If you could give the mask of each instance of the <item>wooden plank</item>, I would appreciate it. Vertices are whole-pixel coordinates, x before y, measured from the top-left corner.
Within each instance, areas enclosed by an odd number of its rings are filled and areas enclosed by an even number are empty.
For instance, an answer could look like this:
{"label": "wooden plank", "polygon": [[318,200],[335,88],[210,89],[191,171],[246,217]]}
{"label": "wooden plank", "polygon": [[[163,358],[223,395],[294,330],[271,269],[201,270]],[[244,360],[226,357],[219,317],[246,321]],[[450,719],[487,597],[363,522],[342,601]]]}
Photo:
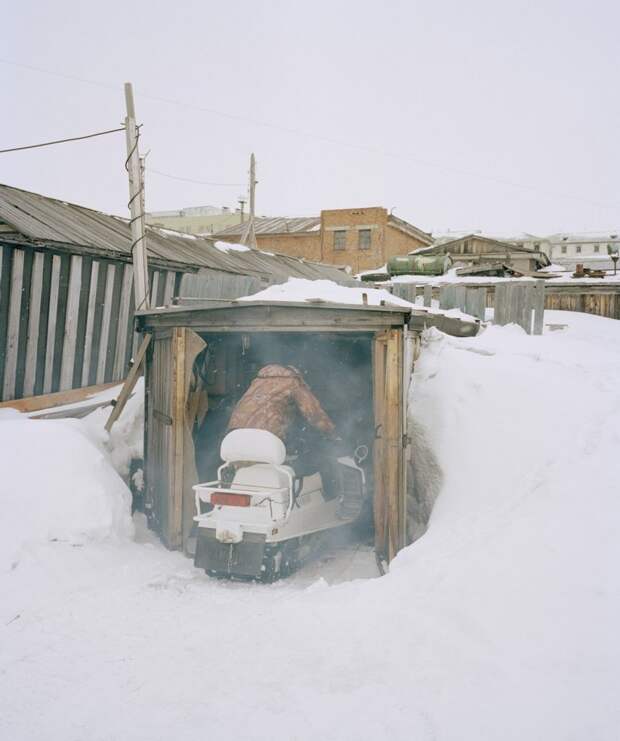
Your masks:
{"label": "wooden plank", "polygon": [[373,449],[373,513],[375,537],[375,551],[380,558],[387,559],[387,535],[386,518],[387,512],[384,467],[385,411],[386,396],[385,371],[387,344],[387,332],[380,332],[375,335],[373,346],[373,398],[375,433]]}
{"label": "wooden plank", "polygon": [[231,307],[210,309],[205,311],[189,310],[185,307],[149,314],[139,315],[139,330],[144,331],[155,330],[159,328],[181,326],[189,327],[198,332],[207,331],[233,330],[243,328],[249,331],[305,331],[353,331],[372,332],[396,326],[402,326],[408,315],[407,309],[400,311],[384,310],[369,306],[369,311],[341,309],[321,304],[310,304],[305,307],[259,305],[249,304],[237,305],[231,312]]}
{"label": "wooden plank", "polygon": [[74,363],[73,367],[71,384],[74,389],[83,384],[84,364],[86,356],[86,337],[88,321],[88,312],[91,287],[91,281],[93,260],[92,257],[83,255],[81,265],[80,287],[76,333]]}
{"label": "wooden plank", "polygon": [[416,356],[416,347],[420,340],[417,334],[406,329],[403,332],[402,387],[401,411],[402,417],[402,434],[403,444],[401,454],[401,476],[400,480],[402,503],[401,538],[403,547],[410,544],[408,529],[408,515],[407,504],[409,500],[409,479],[412,451],[412,442],[409,425],[409,394],[414,366],[414,360]]}
{"label": "wooden plank", "polygon": [[13,260],[14,248],[3,244],[1,257],[2,261],[0,276],[0,393],[3,393],[5,371],[7,352],[7,344],[9,317],[9,311],[11,295],[11,281]]}
{"label": "wooden plank", "polygon": [[147,293],[149,297],[150,306],[154,306],[153,301],[155,295],[154,290],[154,284],[156,272],[153,266],[149,263],[148,272],[148,280]]}
{"label": "wooden plank", "polygon": [[423,305],[426,307],[432,307],[432,286],[429,284],[425,284],[423,290]]}
{"label": "wooden plank", "polygon": [[34,412],[46,409],[51,409],[61,405],[72,404],[83,401],[94,395],[114,386],[119,384],[113,383],[87,387],[28,397],[17,400],[8,401],[0,403],[0,408],[10,408],[15,409],[21,412]]}
{"label": "wooden plank", "polygon": [[15,399],[15,376],[17,364],[17,351],[20,321],[21,294],[22,290],[24,254],[23,250],[19,249],[14,251],[13,258],[11,281],[11,295],[9,309],[9,315],[6,344],[6,357],[3,394],[3,399]]}
{"label": "wooden plank", "polygon": [[81,255],[73,255],[71,261],[67,305],[61,369],[60,384],[59,390],[66,390],[72,388],[78,324],[81,284],[82,260]]}
{"label": "wooden plank", "polygon": [[533,303],[534,307],[534,312],[533,335],[542,335],[543,331],[544,321],[545,295],[545,284],[543,280],[537,280],[534,289]]}
{"label": "wooden plank", "polygon": [[164,306],[164,300],[168,271],[159,271],[159,276],[157,284],[156,297],[156,301],[154,305],[156,307]]}
{"label": "wooden plank", "polygon": [[117,266],[113,263],[108,264],[108,274],[105,294],[101,327],[100,348],[97,369],[97,383],[101,383],[105,381],[105,371],[109,348],[108,342],[110,329],[112,310],[112,299],[115,281],[115,275],[117,271]]}
{"label": "wooden plank", "polygon": [[478,307],[478,288],[474,287],[466,287],[465,304],[465,309],[466,313],[472,316],[476,316],[477,311]]}
{"label": "wooden plank", "polygon": [[144,337],[141,344],[134,364],[130,370],[116,402],[105,426],[106,431],[110,432],[112,427],[121,414],[127,401],[129,398],[142,372],[142,365],[153,334],[148,333]]}
{"label": "wooden plank", "polygon": [[464,312],[466,311],[466,285],[456,285],[452,287],[454,292],[453,307],[451,308],[457,308]]}
{"label": "wooden plank", "polygon": [[163,299],[164,305],[168,306],[171,305],[174,292],[175,277],[175,273],[171,271],[167,271],[167,279],[166,279],[164,295]]}
{"label": "wooden plank", "polygon": [[534,291],[534,287],[532,283],[529,283],[520,287],[523,296],[521,318],[520,324],[525,330],[527,334],[532,334],[532,319]]}
{"label": "wooden plank", "polygon": [[30,311],[24,377],[23,396],[31,396],[35,393],[34,389],[37,364],[37,351],[39,335],[39,327],[41,316],[41,298],[43,274],[44,256],[42,252],[35,252],[33,263]]}
{"label": "wooden plank", "polygon": [[125,360],[127,341],[128,323],[130,312],[131,289],[133,278],[132,266],[127,265],[123,273],[123,281],[121,293],[117,340],[116,344],[114,361],[113,374],[113,379],[120,379],[125,376],[127,367]]}
{"label": "wooden plank", "polygon": [[17,349],[17,353],[15,377],[15,394],[14,398],[21,398],[24,394],[24,385],[27,355],[28,335],[30,315],[32,277],[34,258],[34,251],[31,249],[25,249],[24,251],[22,284]]}
{"label": "wooden plank", "polygon": [[487,287],[481,287],[477,289],[477,295],[478,303],[475,316],[481,320],[481,321],[485,321],[486,316],[487,298]]}
{"label": "wooden plank", "polygon": [[184,274],[181,272],[176,272],[174,275],[174,279],[173,298],[177,298],[180,294],[181,286],[182,279]]}
{"label": "wooden plank", "polygon": [[172,414],[173,418],[172,433],[172,482],[170,504],[168,543],[169,547],[181,547],[183,540],[182,526],[183,516],[183,495],[184,463],[183,458],[184,448],[185,408],[186,403],[185,376],[185,359],[186,337],[185,328],[175,328],[172,341],[173,351],[172,374]]}
{"label": "wooden plank", "polygon": [[402,390],[402,334],[400,330],[394,329],[389,331],[387,345],[385,386],[386,384],[386,434],[384,448],[384,463],[387,506],[388,538],[388,561],[392,560],[404,544],[402,540],[402,519],[404,515],[404,494],[401,490],[402,420],[401,416]]}
{"label": "wooden plank", "polygon": [[89,385],[93,385],[97,379],[100,355],[101,337],[106,291],[108,276],[108,269],[109,263],[103,261],[99,261],[95,297],[91,343],[88,380]]}
{"label": "wooden plank", "polygon": [[36,368],[33,393],[37,395],[41,394],[44,389],[46,368],[48,363],[46,349],[47,349],[51,291],[52,283],[52,277],[53,255],[50,253],[45,253],[43,257],[42,277],[40,307],[39,312],[39,322],[36,355]]}
{"label": "wooden plank", "polygon": [[133,277],[133,273],[132,275],[128,319],[124,367],[128,368],[133,353],[134,341],[137,332],[135,332],[135,299]]}
{"label": "wooden plank", "polygon": [[107,350],[104,374],[104,381],[109,381],[114,379],[114,367],[118,338],[119,317],[121,309],[121,299],[124,275],[124,264],[118,263],[115,267],[115,273],[111,301],[111,310],[108,334]]}
{"label": "wooden plank", "polygon": [[82,385],[88,385],[90,376],[90,371],[93,347],[92,341],[94,332],[96,308],[96,299],[99,281],[100,262],[93,260],[91,271],[90,287],[89,291],[87,313],[83,366],[82,371]]}
{"label": "wooden plank", "polygon": [[52,378],[56,329],[56,319],[58,306],[59,282],[61,259],[61,255],[54,255],[52,261],[52,270],[50,280],[51,285],[50,292],[49,318],[48,325],[48,332],[46,348],[46,363],[43,392],[48,393],[52,391]]}
{"label": "wooden plank", "polygon": [[56,317],[54,336],[51,392],[60,391],[61,374],[66,325],[70,274],[71,260],[71,256],[63,254],[60,258],[60,267],[58,287],[58,293]]}

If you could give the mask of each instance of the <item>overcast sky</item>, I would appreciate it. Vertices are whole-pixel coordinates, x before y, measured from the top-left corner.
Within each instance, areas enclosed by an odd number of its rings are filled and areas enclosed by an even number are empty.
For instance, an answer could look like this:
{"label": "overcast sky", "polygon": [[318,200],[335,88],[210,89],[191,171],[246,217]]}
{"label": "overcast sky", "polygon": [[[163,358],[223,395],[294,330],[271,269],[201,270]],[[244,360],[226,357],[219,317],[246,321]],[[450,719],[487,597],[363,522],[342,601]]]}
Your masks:
{"label": "overcast sky", "polygon": [[[102,3],[21,0],[3,9],[0,75],[4,99],[0,149],[116,127],[124,117],[123,81],[134,82],[142,151],[150,151],[146,167],[181,178],[233,186],[198,184],[147,173],[147,210],[160,210],[208,204],[234,206],[246,183],[249,153],[255,151],[258,165],[257,213],[268,215],[313,215],[322,209],[382,205],[425,230],[480,229],[495,233],[620,229],[620,84],[620,2],[604,2],[517,2],[315,1],[193,2],[115,1]],[[0,156],[1,182],[122,215],[127,215],[123,133],[86,141]]]}

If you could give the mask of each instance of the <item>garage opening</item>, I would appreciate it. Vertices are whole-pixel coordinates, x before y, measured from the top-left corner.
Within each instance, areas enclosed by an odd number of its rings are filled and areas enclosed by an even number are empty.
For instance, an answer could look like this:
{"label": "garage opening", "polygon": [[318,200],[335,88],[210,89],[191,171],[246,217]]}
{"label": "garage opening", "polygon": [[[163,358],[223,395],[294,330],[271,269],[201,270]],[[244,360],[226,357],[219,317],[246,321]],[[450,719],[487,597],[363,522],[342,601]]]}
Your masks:
{"label": "garage opening", "polygon": [[[200,337],[206,344],[194,361],[193,378],[200,378],[208,403],[208,412],[196,414],[192,431],[197,476],[199,481],[215,481],[223,462],[220,452],[222,442],[226,436],[234,410],[264,369],[274,366],[298,370],[304,383],[335,427],[333,435],[328,436],[311,425],[294,402],[287,405],[290,425],[286,441],[286,465],[291,466],[300,479],[321,471],[324,498],[340,497],[342,501],[337,513],[347,524],[341,527],[327,527],[319,547],[315,544],[313,556],[317,558],[321,549],[350,545],[354,542],[372,545],[374,541],[372,494],[374,489],[373,454],[375,435],[372,371],[374,335],[367,333],[336,334],[322,333],[309,335],[264,332],[251,334],[233,333],[201,333]],[[343,458],[361,468],[366,497],[353,489],[347,491],[349,467],[337,465]],[[326,526],[330,516],[326,511],[321,519],[310,518],[301,536],[308,538],[314,528]]]}
{"label": "garage opening", "polygon": [[[170,548],[183,548],[201,568],[217,554],[217,566],[233,572],[232,561],[254,558],[253,551],[279,554],[290,540],[303,545],[313,533],[338,530],[373,549],[387,563],[406,543],[407,446],[404,381],[408,374],[406,313],[392,309],[336,308],[262,305],[250,312],[250,306],[148,314],[153,334],[146,366],[146,505],[150,523]],[[329,440],[293,403],[289,409],[292,433],[284,447],[276,432],[276,447],[265,453],[265,434],[249,446],[240,425],[231,425],[231,417],[265,367],[292,368],[335,428]],[[255,527],[251,517],[265,501],[273,512],[273,529]],[[209,558],[203,558],[200,543],[209,528]],[[223,510],[216,523],[210,512]],[[247,428],[271,429],[250,423]]]}

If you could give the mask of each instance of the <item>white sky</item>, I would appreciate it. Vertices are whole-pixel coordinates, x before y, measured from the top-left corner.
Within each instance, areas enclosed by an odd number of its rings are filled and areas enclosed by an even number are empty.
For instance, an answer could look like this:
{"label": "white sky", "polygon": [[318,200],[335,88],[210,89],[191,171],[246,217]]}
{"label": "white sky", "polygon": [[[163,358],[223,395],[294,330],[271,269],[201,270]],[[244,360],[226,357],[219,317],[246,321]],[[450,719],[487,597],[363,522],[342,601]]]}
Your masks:
{"label": "white sky", "polygon": [[[257,212],[268,215],[314,215],[324,208],[382,205],[426,230],[473,229],[501,232],[616,229],[620,228],[619,128],[620,5],[616,2],[487,2],[345,1],[163,2],[47,2],[22,0],[3,9],[1,59],[56,74],[0,63],[3,98],[0,149],[116,127],[124,117],[123,81],[134,82],[138,118],[143,124],[142,151],[150,150],[147,166],[179,177],[219,183],[245,183],[250,151],[255,151],[258,164]],[[124,135],[120,133],[92,140],[0,156],[0,181],[126,216],[127,185],[124,173]],[[147,210],[160,210],[207,204],[233,206],[246,187],[199,185],[151,174],[147,176]]]}

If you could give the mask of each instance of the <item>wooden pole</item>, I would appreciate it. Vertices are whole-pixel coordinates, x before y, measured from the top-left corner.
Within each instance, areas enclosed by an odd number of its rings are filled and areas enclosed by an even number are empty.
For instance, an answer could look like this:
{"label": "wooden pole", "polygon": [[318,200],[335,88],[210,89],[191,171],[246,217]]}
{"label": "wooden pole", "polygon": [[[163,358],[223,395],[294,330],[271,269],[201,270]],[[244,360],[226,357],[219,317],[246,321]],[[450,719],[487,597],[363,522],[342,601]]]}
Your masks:
{"label": "wooden pole", "polygon": [[125,83],[124,89],[127,114],[125,120],[126,141],[127,151],[126,168],[128,173],[130,198],[129,202],[133,265],[134,269],[135,307],[137,311],[150,308],[149,296],[147,254],[145,233],[144,192],[139,151],[138,146],[139,132],[136,122],[132,83]]}
{"label": "wooden pole", "polygon": [[243,244],[251,247],[256,248],[257,244],[255,230],[255,191],[257,182],[256,177],[256,163],[254,153],[252,153],[250,159],[249,192],[249,219],[244,233]]}

